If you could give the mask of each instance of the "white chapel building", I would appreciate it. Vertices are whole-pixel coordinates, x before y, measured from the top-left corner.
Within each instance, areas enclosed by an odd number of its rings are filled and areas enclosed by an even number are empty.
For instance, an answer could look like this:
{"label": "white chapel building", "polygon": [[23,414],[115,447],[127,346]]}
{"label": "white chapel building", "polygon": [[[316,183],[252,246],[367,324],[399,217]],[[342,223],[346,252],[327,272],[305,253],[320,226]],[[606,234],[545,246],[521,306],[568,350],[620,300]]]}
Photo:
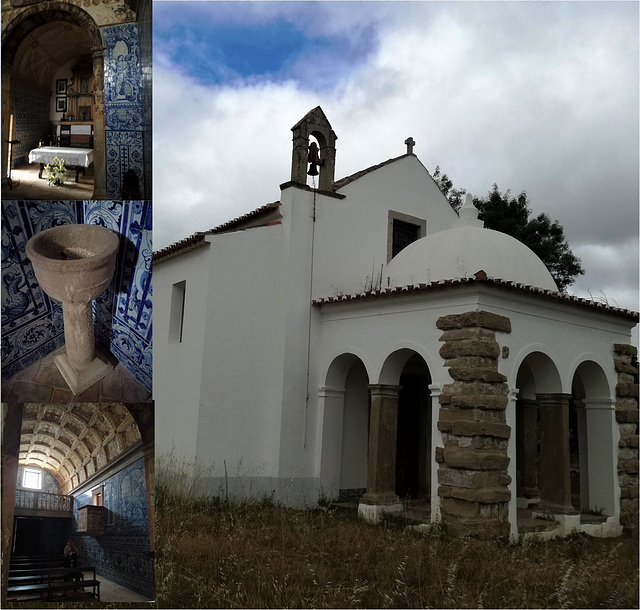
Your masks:
{"label": "white chapel building", "polygon": [[[408,138],[406,154],[335,181],[336,135],[319,106],[294,126],[291,180],[281,186],[281,199],[216,228],[193,235],[154,254],[154,388],[158,455],[168,454],[196,465],[205,492],[244,498],[268,496],[294,507],[312,507],[321,499],[358,502],[359,515],[376,523],[384,512],[399,512],[408,501],[428,505],[431,522],[444,524],[451,533],[517,537],[523,508],[553,516],[559,536],[577,530],[598,535],[618,535],[624,527],[638,526],[638,352],[629,342],[639,314],[559,293],[550,272],[533,252],[511,236],[484,228],[470,197],[456,213],[413,151],[413,140]],[[317,188],[308,187],[308,171],[319,174]]]}

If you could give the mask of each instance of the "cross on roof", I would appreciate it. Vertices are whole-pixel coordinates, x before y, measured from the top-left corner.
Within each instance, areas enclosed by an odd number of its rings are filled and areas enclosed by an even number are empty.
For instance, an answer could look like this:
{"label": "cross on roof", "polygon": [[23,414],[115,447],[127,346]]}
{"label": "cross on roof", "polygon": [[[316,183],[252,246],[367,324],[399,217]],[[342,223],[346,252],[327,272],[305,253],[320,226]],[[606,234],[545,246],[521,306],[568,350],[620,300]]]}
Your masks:
{"label": "cross on roof", "polygon": [[408,137],[404,142],[407,146],[407,154],[413,154],[413,148],[415,144],[415,142],[412,137]]}

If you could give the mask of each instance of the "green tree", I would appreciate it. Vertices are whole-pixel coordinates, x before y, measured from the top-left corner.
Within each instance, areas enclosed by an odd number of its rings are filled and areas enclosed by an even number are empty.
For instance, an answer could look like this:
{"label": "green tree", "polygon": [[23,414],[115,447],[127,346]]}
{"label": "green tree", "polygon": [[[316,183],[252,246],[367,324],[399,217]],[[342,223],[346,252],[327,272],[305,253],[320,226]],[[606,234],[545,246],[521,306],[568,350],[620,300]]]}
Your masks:
{"label": "green tree", "polygon": [[[487,228],[507,233],[528,246],[545,264],[555,281],[559,290],[563,291],[574,282],[577,276],[584,274],[580,259],[572,253],[566,240],[563,228],[556,220],[552,222],[549,216],[543,212],[532,219],[526,192],[522,191],[517,197],[512,197],[509,189],[503,194],[495,183],[486,198],[474,198],[474,204],[479,210],[479,218],[483,220]],[[447,198],[454,209],[458,210],[463,203],[462,198],[466,190],[453,188],[452,182],[437,166],[433,176],[441,191]]]}

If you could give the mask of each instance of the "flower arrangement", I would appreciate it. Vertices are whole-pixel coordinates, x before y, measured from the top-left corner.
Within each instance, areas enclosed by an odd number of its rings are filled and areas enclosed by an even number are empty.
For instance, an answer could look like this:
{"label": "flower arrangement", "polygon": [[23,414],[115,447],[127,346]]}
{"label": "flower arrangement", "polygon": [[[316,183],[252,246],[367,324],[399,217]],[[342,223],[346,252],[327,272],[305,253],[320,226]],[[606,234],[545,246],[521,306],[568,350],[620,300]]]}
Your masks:
{"label": "flower arrangement", "polygon": [[65,160],[54,156],[53,162],[44,166],[48,173],[48,184],[55,186],[61,186],[64,182],[66,170],[65,164]]}

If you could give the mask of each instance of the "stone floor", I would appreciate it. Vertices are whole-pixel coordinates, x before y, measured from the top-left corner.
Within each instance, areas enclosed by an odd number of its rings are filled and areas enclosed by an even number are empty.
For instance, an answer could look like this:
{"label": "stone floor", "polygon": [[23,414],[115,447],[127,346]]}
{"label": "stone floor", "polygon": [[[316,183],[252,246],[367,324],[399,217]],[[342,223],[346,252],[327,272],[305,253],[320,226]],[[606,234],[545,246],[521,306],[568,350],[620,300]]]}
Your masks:
{"label": "stone floor", "polygon": [[29,402],[60,403],[65,404],[91,402],[151,402],[151,394],[122,364],[118,363],[114,370],[98,382],[77,396],[73,395],[54,362],[53,357],[60,349],[31,364],[8,380],[3,380],[1,388],[1,398],[3,402],[17,402],[24,403]]}
{"label": "stone floor", "polygon": [[93,167],[87,168],[85,175],[80,177],[79,183],[75,183],[75,170],[69,170],[67,174],[68,178],[64,185],[59,187],[50,186],[46,179],[38,179],[39,164],[29,164],[12,170],[11,174],[13,185],[12,189],[2,186],[2,199],[13,200],[92,200],[94,185]]}

